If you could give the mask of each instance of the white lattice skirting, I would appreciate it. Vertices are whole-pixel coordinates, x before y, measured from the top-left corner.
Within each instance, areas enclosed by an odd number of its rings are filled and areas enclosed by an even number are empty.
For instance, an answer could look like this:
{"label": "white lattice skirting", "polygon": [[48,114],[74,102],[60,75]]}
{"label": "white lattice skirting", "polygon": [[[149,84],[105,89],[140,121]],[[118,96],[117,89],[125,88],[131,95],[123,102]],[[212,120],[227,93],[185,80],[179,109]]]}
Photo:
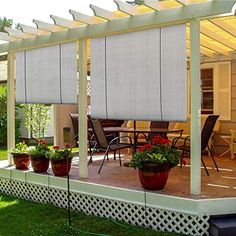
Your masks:
{"label": "white lattice skirting", "polygon": [[[142,204],[138,204],[109,198],[96,196],[95,194],[86,194],[83,192],[74,191],[71,188],[71,208],[77,211],[81,211],[85,213],[119,220],[135,225],[145,226],[153,229],[181,233],[189,235],[197,235],[195,236],[207,235],[208,223],[209,216],[205,215],[200,216],[198,215],[179,211],[175,211],[158,207]],[[47,184],[43,185],[32,183],[29,182],[25,174],[24,181],[14,180],[16,179],[0,178],[0,192],[4,194],[13,196],[37,202],[46,203],[51,203],[56,206],[66,208],[67,206],[67,192],[65,187],[65,179],[61,178],[64,182],[64,187],[55,187],[55,182],[60,183],[60,178],[52,177],[48,180]],[[53,186],[52,187],[50,181]]]}

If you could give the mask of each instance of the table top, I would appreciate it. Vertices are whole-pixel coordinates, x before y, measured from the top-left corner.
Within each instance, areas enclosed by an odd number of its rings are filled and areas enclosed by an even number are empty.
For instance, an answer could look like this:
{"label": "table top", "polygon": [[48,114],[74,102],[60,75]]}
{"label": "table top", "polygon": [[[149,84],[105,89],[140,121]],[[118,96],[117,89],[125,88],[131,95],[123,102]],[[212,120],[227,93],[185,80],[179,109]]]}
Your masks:
{"label": "table top", "polygon": [[169,129],[161,128],[138,128],[138,127],[134,129],[135,128],[123,127],[104,127],[104,132],[120,132],[141,133],[179,133],[183,132],[183,129],[175,129],[167,128]]}

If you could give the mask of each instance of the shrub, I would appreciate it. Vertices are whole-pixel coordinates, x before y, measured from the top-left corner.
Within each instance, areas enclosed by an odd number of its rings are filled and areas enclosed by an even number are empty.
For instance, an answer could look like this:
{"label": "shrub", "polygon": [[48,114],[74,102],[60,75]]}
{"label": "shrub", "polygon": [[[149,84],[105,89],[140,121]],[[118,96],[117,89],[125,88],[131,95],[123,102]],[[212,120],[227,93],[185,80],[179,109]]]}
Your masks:
{"label": "shrub", "polygon": [[[0,146],[6,147],[7,145],[7,90],[6,86],[0,86]],[[16,114],[15,126],[16,134],[15,132],[16,138],[16,142],[20,141],[19,140],[20,133],[19,129],[20,125],[20,121],[17,117],[17,112]]]}

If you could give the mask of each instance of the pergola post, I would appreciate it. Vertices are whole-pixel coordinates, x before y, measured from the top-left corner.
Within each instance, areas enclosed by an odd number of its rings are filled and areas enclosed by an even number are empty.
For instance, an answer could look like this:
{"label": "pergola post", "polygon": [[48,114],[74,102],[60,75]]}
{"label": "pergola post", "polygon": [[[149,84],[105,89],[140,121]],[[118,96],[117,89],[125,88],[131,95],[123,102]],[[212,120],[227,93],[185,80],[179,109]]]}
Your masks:
{"label": "pergola post", "polygon": [[[7,90],[8,88],[7,97],[7,146],[8,150],[15,147],[15,104],[14,85],[14,53],[10,52],[8,54],[8,71]],[[10,153],[8,153],[8,161],[9,165],[13,165],[13,161]]]}
{"label": "pergola post", "polygon": [[191,52],[190,57],[190,71],[191,93],[190,92],[191,100],[191,155],[190,184],[190,194],[200,194],[201,190],[201,98],[200,75],[200,23],[198,19],[193,19],[195,20],[190,21],[190,48]]}
{"label": "pergola post", "polygon": [[79,122],[78,120],[79,128],[78,132],[79,136],[79,177],[82,178],[87,178],[88,176],[87,154],[87,40],[85,39],[80,39],[79,42],[79,78],[78,85],[79,87],[78,92],[79,90],[78,100]]}

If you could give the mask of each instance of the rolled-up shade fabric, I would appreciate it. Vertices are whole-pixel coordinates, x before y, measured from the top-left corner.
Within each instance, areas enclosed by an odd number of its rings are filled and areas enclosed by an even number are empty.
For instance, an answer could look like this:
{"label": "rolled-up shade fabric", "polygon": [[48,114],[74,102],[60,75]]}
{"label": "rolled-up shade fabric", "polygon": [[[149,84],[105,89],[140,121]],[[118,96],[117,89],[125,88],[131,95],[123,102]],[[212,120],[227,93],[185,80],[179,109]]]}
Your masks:
{"label": "rolled-up shade fabric", "polygon": [[187,114],[187,87],[186,48],[186,36],[185,25],[179,25],[131,33],[94,39],[91,40],[91,113],[92,117],[109,119],[140,120],[151,120],[182,121],[186,120]]}
{"label": "rolled-up shade fabric", "polygon": [[23,103],[63,104],[77,104],[77,47],[76,43],[68,43],[59,45],[36,49],[24,51],[16,53],[16,102]]}

